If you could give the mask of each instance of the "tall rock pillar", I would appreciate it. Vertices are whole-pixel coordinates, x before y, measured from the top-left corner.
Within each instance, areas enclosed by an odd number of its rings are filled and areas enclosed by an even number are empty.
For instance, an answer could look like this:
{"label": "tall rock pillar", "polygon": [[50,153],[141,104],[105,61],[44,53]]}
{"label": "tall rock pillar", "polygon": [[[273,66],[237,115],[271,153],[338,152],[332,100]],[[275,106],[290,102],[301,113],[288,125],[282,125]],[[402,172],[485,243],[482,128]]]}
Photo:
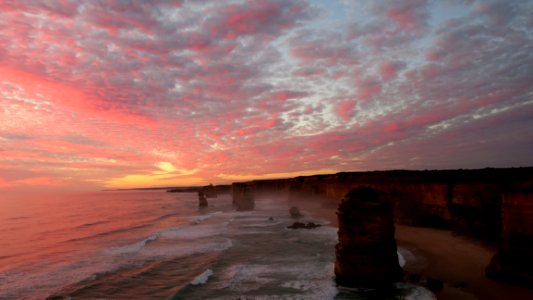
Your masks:
{"label": "tall rock pillar", "polygon": [[336,257],[335,268],[336,282],[340,285],[350,287],[364,287],[375,288],[388,286],[402,278],[403,272],[399,265],[396,242],[394,236],[393,206],[385,192],[368,187],[358,187],[348,192],[340,203],[337,214],[339,223],[338,238],[339,242],[336,246]]}
{"label": "tall rock pillar", "polygon": [[492,279],[526,286],[533,289],[533,190],[531,187],[529,190],[504,193],[502,201],[502,245],[491,261],[489,265],[486,269],[486,276]]}

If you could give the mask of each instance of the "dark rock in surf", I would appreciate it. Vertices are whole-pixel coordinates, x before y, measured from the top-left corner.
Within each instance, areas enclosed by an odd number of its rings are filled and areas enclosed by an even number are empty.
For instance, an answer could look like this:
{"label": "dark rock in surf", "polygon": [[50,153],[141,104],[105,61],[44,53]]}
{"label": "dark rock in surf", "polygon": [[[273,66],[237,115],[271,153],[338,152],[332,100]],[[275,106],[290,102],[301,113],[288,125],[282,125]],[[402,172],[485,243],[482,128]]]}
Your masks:
{"label": "dark rock in surf", "polygon": [[322,226],[321,224],[317,224],[312,222],[305,223],[299,222],[294,222],[292,225],[288,226],[287,227],[287,228],[292,229],[314,229]]}
{"label": "dark rock in surf", "polygon": [[417,273],[412,273],[408,275],[408,282],[413,283],[419,283],[422,277],[421,274]]}
{"label": "dark rock in surf", "polygon": [[293,218],[298,218],[302,217],[302,215],[297,207],[294,206],[289,209],[289,213],[292,219]]}
{"label": "dark rock in surf", "polygon": [[432,278],[427,278],[426,283],[426,287],[433,292],[440,292],[444,287],[444,285],[442,281],[438,279]]}

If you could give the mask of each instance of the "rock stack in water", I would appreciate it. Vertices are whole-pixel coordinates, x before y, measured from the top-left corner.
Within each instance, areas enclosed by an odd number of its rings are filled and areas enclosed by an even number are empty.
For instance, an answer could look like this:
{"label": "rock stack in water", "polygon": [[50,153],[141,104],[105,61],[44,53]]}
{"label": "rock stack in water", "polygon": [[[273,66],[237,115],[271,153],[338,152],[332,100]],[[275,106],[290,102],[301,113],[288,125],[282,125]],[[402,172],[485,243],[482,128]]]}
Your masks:
{"label": "rock stack in water", "polygon": [[487,277],[497,280],[526,286],[533,289],[533,188],[528,190],[504,193],[502,201],[502,244],[499,250],[492,259],[486,270]]}
{"label": "rock stack in water", "polygon": [[342,200],[337,211],[339,229],[338,234],[338,243],[336,247],[335,275],[337,284],[349,287],[362,287],[375,288],[388,287],[403,277],[403,271],[399,265],[396,242],[394,236],[393,206],[385,192],[368,187],[358,187],[348,192]]}
{"label": "rock stack in water", "polygon": [[201,188],[198,192],[199,206],[200,207],[207,207],[208,205],[208,204],[205,193],[204,192]]}

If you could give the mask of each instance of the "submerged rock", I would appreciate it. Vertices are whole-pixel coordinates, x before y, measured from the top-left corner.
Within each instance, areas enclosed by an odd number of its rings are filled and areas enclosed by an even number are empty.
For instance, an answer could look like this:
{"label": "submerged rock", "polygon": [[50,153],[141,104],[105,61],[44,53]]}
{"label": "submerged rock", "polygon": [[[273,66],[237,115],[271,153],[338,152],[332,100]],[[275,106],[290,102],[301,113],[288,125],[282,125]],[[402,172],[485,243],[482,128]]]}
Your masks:
{"label": "submerged rock", "polygon": [[432,278],[427,278],[426,283],[426,287],[433,292],[440,292],[444,287],[444,285],[442,281],[438,279]]}
{"label": "submerged rock", "polygon": [[399,265],[396,242],[394,236],[393,207],[385,192],[368,187],[359,187],[349,191],[342,200],[337,212],[339,228],[338,233],[339,242],[336,246],[336,257],[335,268],[336,282],[340,285],[350,287],[361,287],[378,288],[391,286],[395,282],[402,279],[403,271]]}
{"label": "submerged rock", "polygon": [[294,222],[292,225],[288,226],[287,227],[287,228],[292,229],[314,229],[322,226],[321,224],[317,224],[312,222],[305,223],[299,222]]}

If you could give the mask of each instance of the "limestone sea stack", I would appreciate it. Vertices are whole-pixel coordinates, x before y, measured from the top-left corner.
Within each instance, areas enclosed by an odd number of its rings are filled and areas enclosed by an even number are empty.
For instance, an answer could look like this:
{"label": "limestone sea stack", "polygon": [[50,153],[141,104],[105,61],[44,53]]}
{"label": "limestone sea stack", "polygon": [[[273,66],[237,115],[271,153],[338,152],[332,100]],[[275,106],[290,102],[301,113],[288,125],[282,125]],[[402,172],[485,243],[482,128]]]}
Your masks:
{"label": "limestone sea stack", "polygon": [[203,190],[200,190],[198,191],[199,207],[206,207],[208,206],[208,202],[207,201],[206,196]]}
{"label": "limestone sea stack", "polygon": [[529,190],[521,191],[508,192],[503,195],[502,204],[502,245],[491,261],[486,270],[487,277],[496,280],[522,285],[533,289],[533,190],[531,187]]}
{"label": "limestone sea stack", "polygon": [[337,284],[349,287],[381,288],[390,286],[403,278],[403,271],[399,265],[396,242],[394,236],[393,208],[392,203],[385,192],[368,187],[362,186],[351,190],[345,195],[340,204],[337,213],[339,229],[338,234],[338,243],[336,247],[335,275]]}

